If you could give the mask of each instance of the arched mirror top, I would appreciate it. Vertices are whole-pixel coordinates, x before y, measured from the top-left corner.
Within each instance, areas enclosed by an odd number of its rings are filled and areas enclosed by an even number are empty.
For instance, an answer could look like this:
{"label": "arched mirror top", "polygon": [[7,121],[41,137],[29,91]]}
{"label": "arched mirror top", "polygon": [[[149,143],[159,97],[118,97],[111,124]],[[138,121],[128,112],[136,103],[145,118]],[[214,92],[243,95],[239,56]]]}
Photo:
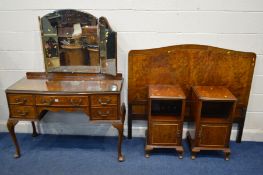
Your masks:
{"label": "arched mirror top", "polygon": [[104,17],[97,18],[89,13],[83,12],[76,10],[66,9],[68,10],[59,10],[48,14],[40,18],[43,48],[46,72],[57,72],[102,73],[116,75],[117,71],[117,57],[116,40],[117,34],[110,27],[106,18]]}

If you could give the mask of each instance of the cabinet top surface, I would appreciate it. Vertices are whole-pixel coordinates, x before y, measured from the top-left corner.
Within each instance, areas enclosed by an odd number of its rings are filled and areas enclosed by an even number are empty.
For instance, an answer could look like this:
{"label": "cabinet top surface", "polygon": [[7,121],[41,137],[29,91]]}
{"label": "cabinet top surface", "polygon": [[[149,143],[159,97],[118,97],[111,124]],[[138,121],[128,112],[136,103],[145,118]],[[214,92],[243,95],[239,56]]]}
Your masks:
{"label": "cabinet top surface", "polygon": [[120,93],[122,86],[122,80],[96,80],[74,81],[60,81],[41,79],[31,79],[23,78],[18,81],[5,90],[8,92],[18,91],[32,93],[42,93],[40,92],[49,93],[55,92],[60,93],[58,92],[67,93],[80,93],[99,92]]}
{"label": "cabinet top surface", "polygon": [[193,92],[197,95],[199,99],[204,100],[211,100],[234,101],[236,100],[236,98],[226,87],[220,86],[194,86],[193,88]]}
{"label": "cabinet top surface", "polygon": [[185,99],[186,97],[183,91],[179,85],[149,85],[149,98],[158,98],[175,99]]}

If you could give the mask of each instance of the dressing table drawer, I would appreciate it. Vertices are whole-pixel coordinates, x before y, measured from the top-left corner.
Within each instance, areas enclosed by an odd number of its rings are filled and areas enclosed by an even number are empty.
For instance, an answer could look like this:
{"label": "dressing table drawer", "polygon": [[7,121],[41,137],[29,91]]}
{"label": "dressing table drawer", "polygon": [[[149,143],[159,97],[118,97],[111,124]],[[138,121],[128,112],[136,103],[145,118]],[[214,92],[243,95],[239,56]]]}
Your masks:
{"label": "dressing table drawer", "polygon": [[97,120],[116,120],[117,118],[117,108],[115,107],[104,107],[102,108],[91,108],[91,113],[92,119]]}
{"label": "dressing table drawer", "polygon": [[9,104],[18,105],[34,105],[34,99],[32,95],[27,95],[13,94],[9,94],[7,95],[8,101]]}
{"label": "dressing table drawer", "polygon": [[26,106],[14,105],[10,105],[10,113],[12,118],[17,118],[32,119],[36,118],[36,111],[34,107],[30,106]]}
{"label": "dressing table drawer", "polygon": [[117,105],[118,98],[117,95],[92,95],[91,98],[91,106],[98,106],[113,105]]}
{"label": "dressing table drawer", "polygon": [[88,96],[48,96],[38,95],[40,96],[36,96],[36,105],[41,106],[75,106],[88,106],[89,104]]}

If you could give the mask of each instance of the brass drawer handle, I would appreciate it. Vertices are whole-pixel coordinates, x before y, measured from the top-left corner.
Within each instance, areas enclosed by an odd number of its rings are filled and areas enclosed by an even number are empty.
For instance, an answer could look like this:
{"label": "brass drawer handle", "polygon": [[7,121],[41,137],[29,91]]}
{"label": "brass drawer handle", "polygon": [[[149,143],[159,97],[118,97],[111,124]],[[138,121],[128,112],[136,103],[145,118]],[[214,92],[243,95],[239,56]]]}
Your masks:
{"label": "brass drawer handle", "polygon": [[15,101],[14,105],[15,104],[24,104],[28,101],[27,100],[26,98],[20,99],[21,98],[16,98]]}
{"label": "brass drawer handle", "polygon": [[18,110],[16,111],[19,116],[24,116],[28,115],[29,112],[27,111],[22,111]]}
{"label": "brass drawer handle", "polygon": [[102,111],[98,111],[98,114],[101,116],[105,117],[109,115],[110,113],[110,111],[108,109],[104,114]]}
{"label": "brass drawer handle", "polygon": [[76,106],[80,106],[82,102],[82,99],[77,100],[75,99],[76,100],[72,99],[70,101],[72,105]]}
{"label": "brass drawer handle", "polygon": [[46,99],[42,99],[41,102],[42,104],[47,105],[49,106],[53,104],[54,100],[53,98],[48,99],[50,100]]}
{"label": "brass drawer handle", "polygon": [[110,103],[111,101],[111,99],[100,98],[99,100],[98,98],[98,102],[102,105],[106,105]]}

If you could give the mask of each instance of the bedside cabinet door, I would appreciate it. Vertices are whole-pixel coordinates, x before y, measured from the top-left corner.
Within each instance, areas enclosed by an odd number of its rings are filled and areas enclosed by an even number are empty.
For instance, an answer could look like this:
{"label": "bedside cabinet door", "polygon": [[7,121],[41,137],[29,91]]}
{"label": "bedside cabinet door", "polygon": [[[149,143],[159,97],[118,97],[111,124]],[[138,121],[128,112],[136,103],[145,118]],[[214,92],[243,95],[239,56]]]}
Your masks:
{"label": "bedside cabinet door", "polygon": [[233,125],[229,124],[203,124],[200,126],[200,130],[198,134],[199,142],[199,146],[218,147],[225,147],[229,143],[231,127]]}
{"label": "bedside cabinet door", "polygon": [[177,145],[181,143],[181,139],[182,135],[181,133],[182,131],[181,124],[170,122],[165,122],[159,121],[157,122],[153,122],[150,129],[150,136],[151,144],[162,145]]}

